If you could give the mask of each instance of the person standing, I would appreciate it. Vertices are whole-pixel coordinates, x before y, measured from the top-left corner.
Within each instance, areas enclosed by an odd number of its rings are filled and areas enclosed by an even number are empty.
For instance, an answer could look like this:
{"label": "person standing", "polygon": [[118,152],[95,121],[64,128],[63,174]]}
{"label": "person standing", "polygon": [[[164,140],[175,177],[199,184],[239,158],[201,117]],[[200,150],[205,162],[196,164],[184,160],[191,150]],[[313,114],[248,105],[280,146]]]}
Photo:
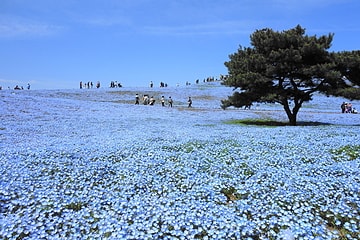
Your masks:
{"label": "person standing", "polygon": [[189,108],[192,107],[192,100],[190,96],[188,99],[188,106]]}
{"label": "person standing", "polygon": [[148,95],[143,95],[143,103],[144,105],[148,105],[149,101],[149,99]]}
{"label": "person standing", "polygon": [[344,102],[341,104],[341,107],[342,113],[345,113],[346,108],[346,104],[348,103]]}
{"label": "person standing", "polygon": [[173,98],[172,100],[171,95],[168,100],[169,107],[172,107],[173,105]]}
{"label": "person standing", "polygon": [[161,98],[161,103],[164,108],[165,105],[165,99],[163,95]]}
{"label": "person standing", "polygon": [[348,103],[346,106],[346,113],[352,113],[352,103]]}
{"label": "person standing", "polygon": [[139,105],[139,96],[137,93],[135,96],[135,105]]}
{"label": "person standing", "polygon": [[149,105],[154,105],[155,101],[154,97],[152,95],[149,101]]}

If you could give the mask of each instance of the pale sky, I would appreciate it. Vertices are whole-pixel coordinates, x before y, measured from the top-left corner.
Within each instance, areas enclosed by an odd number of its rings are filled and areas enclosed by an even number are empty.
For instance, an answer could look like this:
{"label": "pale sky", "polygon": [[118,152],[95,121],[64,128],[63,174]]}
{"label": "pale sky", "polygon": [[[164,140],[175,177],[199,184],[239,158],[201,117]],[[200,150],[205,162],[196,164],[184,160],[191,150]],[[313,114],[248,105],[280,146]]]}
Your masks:
{"label": "pale sky", "polygon": [[331,51],[359,50],[360,38],[360,0],[193,0],[65,0],[61,1],[49,0],[0,0],[0,85],[5,89],[19,85],[25,87],[30,82],[32,89],[71,89],[79,87],[79,82],[100,81],[103,87],[108,87],[111,81],[121,82],[124,87],[147,86],[152,80],[156,88],[161,81],[171,86],[185,85],[186,81],[194,83],[196,79],[202,80],[209,76],[217,77],[221,74],[228,74],[224,64],[230,54],[235,53],[240,46],[250,47],[250,36],[256,29],[271,28],[277,31],[289,30],[299,24],[306,29],[306,34],[319,36],[335,33]]}

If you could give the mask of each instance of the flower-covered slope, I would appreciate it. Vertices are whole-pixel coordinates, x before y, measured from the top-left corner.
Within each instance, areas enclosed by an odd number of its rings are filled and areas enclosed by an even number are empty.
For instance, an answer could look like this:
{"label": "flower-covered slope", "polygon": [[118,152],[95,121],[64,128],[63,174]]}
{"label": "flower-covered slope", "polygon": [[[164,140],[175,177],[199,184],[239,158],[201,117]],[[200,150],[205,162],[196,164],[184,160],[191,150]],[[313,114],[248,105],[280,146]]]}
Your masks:
{"label": "flower-covered slope", "polygon": [[[232,93],[230,88],[202,85],[179,88],[153,89],[142,88],[28,91],[1,91],[0,142],[0,239],[247,239],[340,239],[358,239],[360,220],[360,136],[359,131],[360,115],[339,113],[339,107],[343,99],[315,96],[313,102],[305,104],[299,115],[300,127],[285,126],[277,127],[229,124],[234,119],[272,119],[276,121],[287,121],[285,114],[279,105],[255,104],[252,110],[233,109],[221,110],[219,101]],[[135,93],[153,95],[156,99],[155,106],[134,105]],[[159,100],[162,95],[174,98],[174,107],[161,107]],[[187,108],[187,99],[190,95],[193,100],[193,108]],[[360,106],[359,102],[353,102],[354,106]]]}

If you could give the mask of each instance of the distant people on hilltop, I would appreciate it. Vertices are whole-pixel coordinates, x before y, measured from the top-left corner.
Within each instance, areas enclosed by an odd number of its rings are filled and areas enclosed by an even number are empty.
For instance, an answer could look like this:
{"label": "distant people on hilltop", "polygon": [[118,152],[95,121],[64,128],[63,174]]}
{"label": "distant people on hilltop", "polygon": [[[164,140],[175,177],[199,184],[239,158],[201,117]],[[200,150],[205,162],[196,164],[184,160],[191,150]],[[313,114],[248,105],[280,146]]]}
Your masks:
{"label": "distant people on hilltop", "polygon": [[110,84],[110,88],[121,88],[122,86],[122,84],[117,82],[118,81],[111,81]]}
{"label": "distant people on hilltop", "polygon": [[[222,81],[226,80],[228,77],[228,75],[226,75],[220,74],[219,78],[212,77],[214,76],[208,77],[203,79],[203,83],[221,82]],[[200,82],[200,79],[196,79],[195,82],[197,84],[201,83]],[[185,85],[190,85],[187,81],[187,84]]]}
{"label": "distant people on hilltop", "polygon": [[[24,90],[24,87],[23,86],[15,85],[16,86],[12,89],[17,90]],[[30,90],[30,83],[28,83],[26,88],[29,90]],[[0,90],[2,90],[2,88],[0,85]],[[12,88],[8,87],[9,90]]]}
{"label": "distant people on hilltop", "polygon": [[[222,81],[226,79],[227,77],[227,75],[220,75],[220,78],[210,77],[204,78],[203,81],[205,83],[209,83],[213,82]],[[92,81],[86,82],[80,81],[79,85],[80,89],[84,89],[85,88],[90,89],[88,88],[93,88],[93,84],[94,85]],[[110,88],[120,88],[124,86],[120,83],[116,81],[111,81],[110,84]],[[168,84],[162,81],[159,84],[160,89],[161,88],[170,86]],[[152,81],[149,82],[149,87],[152,88],[154,88],[154,82]],[[189,81],[185,81],[185,86],[191,86],[191,82]],[[98,80],[95,86],[96,88],[100,88],[100,83]],[[194,83],[198,84],[200,83],[200,79],[196,79]],[[183,85],[179,83],[176,83],[175,86],[178,87]]]}
{"label": "distant people on hilltop", "polygon": [[160,83],[160,87],[162,88],[163,87],[167,87],[168,86],[167,83],[161,82]]}
{"label": "distant people on hilltop", "polygon": [[[17,90],[24,90],[24,87],[23,86],[15,85],[16,86],[12,89]],[[30,89],[30,84],[28,84],[27,89]],[[0,90],[3,90],[3,88],[4,87],[0,86]],[[12,87],[8,86],[8,90],[11,90],[11,88]]]}
{"label": "distant people on hilltop", "polygon": [[[86,82],[84,82],[80,81],[79,84],[79,88],[82,89],[89,89],[94,87],[94,85],[92,81]],[[100,81],[97,81],[96,86],[96,88],[100,88]]]}

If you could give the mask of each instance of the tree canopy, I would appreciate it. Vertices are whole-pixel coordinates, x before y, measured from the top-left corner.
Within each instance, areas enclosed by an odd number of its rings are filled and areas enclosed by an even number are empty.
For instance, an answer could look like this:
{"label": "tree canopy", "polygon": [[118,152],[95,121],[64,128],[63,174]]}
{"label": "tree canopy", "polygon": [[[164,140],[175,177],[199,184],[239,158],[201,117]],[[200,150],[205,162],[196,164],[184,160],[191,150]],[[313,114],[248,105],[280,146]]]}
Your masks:
{"label": "tree canopy", "polygon": [[222,109],[232,106],[237,107],[247,106],[254,102],[265,102],[282,104],[291,125],[296,125],[298,112],[304,102],[312,100],[313,93],[317,92],[334,96],[342,96],[349,99],[360,99],[360,51],[329,52],[334,34],[330,34],[318,37],[305,35],[305,29],[298,24],[295,28],[280,32],[269,29],[256,30],[250,37],[252,47],[244,47],[240,46],[237,52],[229,56],[230,60],[225,62],[229,75],[223,82],[224,85],[234,87],[234,93],[226,100],[222,100]]}

